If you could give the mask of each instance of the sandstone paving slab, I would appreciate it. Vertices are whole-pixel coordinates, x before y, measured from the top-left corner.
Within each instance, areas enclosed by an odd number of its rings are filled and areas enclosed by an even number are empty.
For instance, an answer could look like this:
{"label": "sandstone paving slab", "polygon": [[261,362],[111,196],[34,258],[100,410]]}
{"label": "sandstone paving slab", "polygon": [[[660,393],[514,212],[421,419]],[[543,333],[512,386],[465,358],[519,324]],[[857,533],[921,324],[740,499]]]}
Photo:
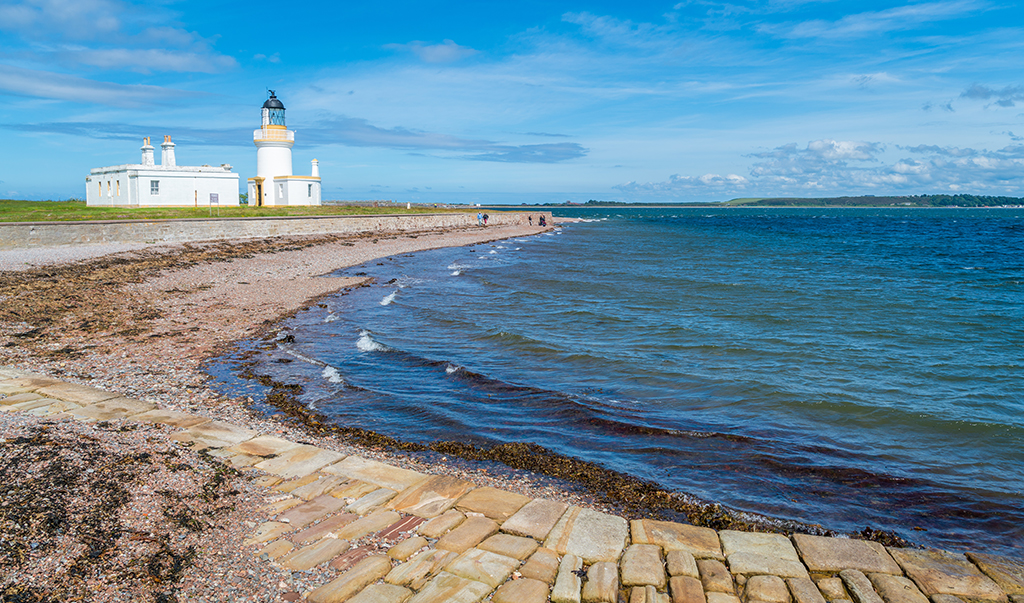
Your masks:
{"label": "sandstone paving slab", "polygon": [[491,487],[479,487],[468,492],[456,502],[455,508],[465,513],[473,512],[481,514],[500,523],[507,520],[524,506],[531,501],[529,497]]}
{"label": "sandstone paving slab", "polygon": [[81,407],[76,403],[68,401],[53,401],[49,405],[27,411],[27,414],[38,416],[50,416],[67,412]]}
{"label": "sandstone paving slab", "polygon": [[167,409],[156,408],[133,416],[133,420],[152,423],[157,423],[167,425],[181,429],[185,429],[212,421],[210,418]]}
{"label": "sandstone paving slab", "polygon": [[661,546],[649,544],[634,544],[627,547],[620,562],[621,570],[621,581],[624,586],[652,585],[659,589],[664,589],[668,583],[664,563],[661,556]]}
{"label": "sandstone paving slab", "polygon": [[332,513],[338,512],[344,505],[344,501],[328,496],[322,496],[311,500],[304,502],[289,509],[277,517],[277,521],[290,524],[296,528],[301,528]]}
{"label": "sandstone paving slab", "polygon": [[840,575],[848,592],[855,603],[884,603],[883,601],[874,590],[873,586],[867,577],[861,572],[857,570],[842,570]]}
{"label": "sandstone paving slab", "polygon": [[729,570],[721,561],[714,559],[698,559],[696,562],[698,566],[701,580],[703,587],[706,591],[721,592],[729,594],[735,594],[735,587],[732,575]]}
{"label": "sandstone paving slab", "polygon": [[264,488],[271,488],[283,481],[281,477],[266,475],[258,475],[252,478],[252,483],[257,486]]}
{"label": "sandstone paving slab", "polygon": [[491,519],[481,516],[470,516],[457,527],[440,538],[436,544],[436,548],[462,553],[474,547],[490,536],[498,532],[498,524]]}
{"label": "sandstone paving slab", "polygon": [[274,561],[294,550],[294,544],[285,539],[278,539],[264,546],[256,555],[262,559]]}
{"label": "sandstone paving slab", "polygon": [[544,603],[548,602],[549,588],[546,583],[533,579],[524,578],[508,581],[496,590],[491,600],[494,603]]}
{"label": "sandstone paving slab", "polygon": [[589,567],[587,573],[587,580],[583,585],[581,596],[582,600],[587,603],[618,603],[619,577],[618,568],[615,562],[598,562]]}
{"label": "sandstone paving slab", "polygon": [[729,530],[724,530],[718,533],[722,544],[724,553],[727,558],[736,553],[751,553],[771,557],[775,557],[795,561],[800,561],[798,554],[791,541],[786,537],[780,534],[749,532],[744,532]]}
{"label": "sandstone paving slab", "polygon": [[294,530],[294,526],[287,523],[280,522],[268,521],[259,525],[253,534],[242,543],[246,545],[258,544],[275,539]]}
{"label": "sandstone paving slab", "polygon": [[431,549],[416,554],[408,561],[392,569],[385,578],[386,582],[417,590],[421,589],[426,583],[442,571],[447,564],[459,556],[455,552]]}
{"label": "sandstone paving slab", "polygon": [[356,514],[345,513],[330,516],[315,524],[293,534],[290,538],[293,542],[302,545],[310,544],[330,535],[336,536],[338,531],[359,518]]}
{"label": "sandstone paving slab", "polygon": [[[68,412],[79,420],[96,421],[105,421],[131,417],[140,413],[156,408],[156,404],[124,397],[117,397],[97,402]],[[81,403],[77,400],[68,400],[73,402]]]}
{"label": "sandstone paving slab", "polygon": [[841,578],[837,577],[823,577],[815,580],[817,587],[822,594],[828,601],[832,601],[840,599],[849,599],[849,596],[844,586]]}
{"label": "sandstone paving slab", "polygon": [[23,401],[21,402],[0,407],[0,411],[17,412],[23,412],[30,411],[41,408],[46,408],[55,403],[61,403],[61,400],[50,398],[39,397],[35,399]]}
{"label": "sandstone paving slab", "polygon": [[893,548],[889,551],[909,577],[914,580],[925,595],[948,594],[971,598],[999,601],[1007,601],[1007,596],[995,581],[984,574],[962,554],[926,549],[922,550]]}
{"label": "sandstone paving slab", "polygon": [[256,467],[273,474],[288,478],[297,477],[314,473],[318,470],[345,457],[342,453],[323,449],[315,446],[299,445],[294,448],[288,449],[280,453],[275,457],[257,464]]}
{"label": "sandstone paving slab", "polygon": [[557,575],[559,567],[559,558],[557,554],[550,549],[544,548],[539,548],[527,561],[520,569],[520,573],[523,577],[538,580],[547,584],[553,584]]}
{"label": "sandstone paving slab", "polygon": [[559,554],[570,553],[579,557],[589,564],[605,561],[617,561],[626,545],[629,529],[626,520],[621,517],[588,509],[572,507],[559,520],[545,541],[545,547],[555,550]]}
{"label": "sandstone paving slab", "polygon": [[491,587],[483,583],[470,580],[446,572],[442,572],[431,581],[418,593],[409,599],[409,603],[475,603],[481,600],[492,591]]}
{"label": "sandstone paving slab", "polygon": [[285,493],[290,493],[297,489],[327,477],[323,474],[316,473],[303,476],[296,478],[285,480],[273,487],[274,490]]}
{"label": "sandstone paving slab", "polygon": [[787,578],[786,583],[793,597],[794,603],[826,603],[825,599],[815,583],[810,578]]}
{"label": "sandstone paving slab", "polygon": [[[669,594],[660,592],[652,586],[638,586],[631,589],[629,593],[628,603],[670,603]],[[736,603],[739,603],[738,598]]]}
{"label": "sandstone paving slab", "polygon": [[411,590],[398,586],[385,583],[379,584],[372,584],[348,601],[348,603],[403,603],[409,599],[413,594]]}
{"label": "sandstone paving slab", "polygon": [[300,445],[276,436],[266,435],[261,435],[251,439],[229,447],[226,450],[237,453],[256,456],[265,457],[279,454],[290,449],[298,447]]}
{"label": "sandstone paving slab", "polygon": [[292,495],[308,500],[326,494],[330,493],[339,485],[345,481],[345,478],[338,476],[324,475],[319,473],[309,474],[318,478],[313,481],[295,488],[291,491]]}
{"label": "sandstone paving slab", "polygon": [[539,545],[536,541],[531,538],[513,536],[508,534],[501,534],[500,533],[489,537],[478,545],[478,548],[495,553],[520,560],[524,560],[529,557],[538,549]]}
{"label": "sandstone paving slab", "polygon": [[115,393],[93,387],[63,382],[56,382],[39,387],[35,391],[45,396],[74,402],[85,405],[92,404],[103,401],[121,397],[120,394]]}
{"label": "sandstone paving slab", "polygon": [[928,598],[923,595],[913,581],[902,576],[896,576],[888,574],[875,573],[867,575],[876,591],[886,603],[930,603]]}
{"label": "sandstone paving slab", "polygon": [[5,387],[12,388],[18,388],[28,392],[35,391],[41,388],[62,383],[61,381],[40,376],[21,376],[7,379],[4,383]]}
{"label": "sandstone paving slab", "polygon": [[931,601],[934,603],[967,603],[962,599],[954,595],[942,594],[931,595]]}
{"label": "sandstone paving slab", "polygon": [[581,603],[582,578],[576,573],[583,568],[583,560],[571,553],[563,555],[554,585],[551,592],[551,603]]}
{"label": "sandstone paving slab", "polygon": [[801,534],[795,534],[792,539],[804,563],[811,572],[833,573],[846,569],[855,569],[865,573],[883,573],[899,575],[903,572],[881,544],[875,542],[845,538],[832,538]]}
{"label": "sandstone paving slab", "polygon": [[25,393],[31,393],[35,388],[21,386],[12,384],[5,381],[0,383],[0,394],[4,394],[13,395]]}
{"label": "sandstone paving slab", "polygon": [[191,443],[200,447],[207,447],[218,448],[230,446],[252,438],[258,435],[256,431],[248,429],[222,421],[214,420],[202,424],[193,426],[171,435],[171,439],[185,443]]}
{"label": "sandstone paving slab", "polygon": [[452,509],[440,515],[429,520],[420,526],[418,531],[422,535],[429,538],[439,538],[462,523],[467,517],[457,510]]}
{"label": "sandstone paving slab", "polygon": [[429,519],[440,515],[452,507],[458,499],[476,486],[471,482],[450,476],[435,475],[428,477],[401,491],[399,495],[390,502],[389,506],[395,510]]}
{"label": "sandstone paving slab", "polygon": [[706,602],[709,603],[741,603],[739,598],[735,595],[718,592],[705,592]]}
{"label": "sandstone paving slab", "polygon": [[567,504],[561,502],[542,499],[534,499],[523,506],[514,514],[501,524],[502,531],[518,536],[532,537],[540,541],[545,540],[552,529],[568,508]]}
{"label": "sandstone paving slab", "polygon": [[1024,595],[1024,561],[995,555],[969,552],[965,555],[972,561],[988,576],[994,581],[1009,595]]}
{"label": "sandstone paving slab", "polygon": [[365,514],[385,504],[398,494],[396,491],[386,488],[381,488],[359,498],[347,506],[346,510],[353,513],[361,514]]}
{"label": "sandstone paving slab", "polygon": [[274,501],[258,510],[270,517],[275,517],[282,513],[303,503],[302,499],[293,497],[289,497],[280,500]]}
{"label": "sandstone paving slab", "polygon": [[388,557],[380,555],[374,555],[364,559],[340,577],[329,583],[307,594],[307,600],[313,603],[340,603],[348,600],[368,586],[386,575],[391,568],[391,564]]}
{"label": "sandstone paving slab", "polygon": [[21,393],[9,396],[0,400],[0,405],[11,406],[25,402],[28,402],[44,398],[42,395],[35,393],[28,392],[26,393]]}
{"label": "sandstone paving slab", "polygon": [[687,576],[675,576],[670,579],[670,593],[672,603],[706,603],[706,598],[700,581]]}
{"label": "sandstone paving slab", "polygon": [[340,479],[345,480],[337,486],[330,492],[332,496],[355,500],[365,495],[380,489],[380,486],[372,483],[345,477],[346,476],[333,476]]}
{"label": "sandstone paving slab", "polygon": [[384,509],[380,509],[349,524],[336,532],[338,537],[352,540],[356,540],[365,536],[379,531],[399,520],[401,516],[396,512]]}
{"label": "sandstone paving slab", "polygon": [[1024,595],[1021,595],[1015,594],[1013,595],[1009,595],[1009,598],[1012,603],[1024,603]]}
{"label": "sandstone paving slab", "polygon": [[660,546],[666,551],[680,550],[688,552],[697,558],[705,558],[724,559],[718,533],[709,528],[699,527],[681,523],[644,519],[630,521],[632,542],[639,544],[654,544]]}
{"label": "sandstone paving slab", "polygon": [[750,552],[737,552],[728,556],[728,560],[731,571],[736,574],[751,575],[772,575],[784,577],[808,577],[808,572],[801,562],[797,561]]}
{"label": "sandstone paving slab", "polygon": [[688,552],[680,550],[672,550],[667,552],[666,557],[666,561],[668,572],[671,576],[682,575],[688,576],[700,579],[700,575],[696,560],[692,554]]}
{"label": "sandstone paving slab", "polygon": [[346,551],[331,561],[329,567],[337,571],[342,572],[347,570],[363,559],[369,556],[374,552],[375,548],[370,546],[361,546]]}
{"label": "sandstone paving slab", "polygon": [[746,601],[760,601],[766,603],[790,603],[791,599],[789,588],[783,579],[777,576],[769,575],[758,575],[750,577],[744,587],[744,597]]}
{"label": "sandstone paving slab", "polygon": [[430,544],[425,537],[417,536],[402,541],[392,547],[388,551],[388,556],[393,559],[400,562],[405,561],[414,554],[418,552]]}
{"label": "sandstone paving slab", "polygon": [[296,571],[304,571],[331,560],[349,549],[349,541],[328,537],[292,552],[278,560],[283,567]]}
{"label": "sandstone paving slab", "polygon": [[505,581],[520,564],[519,560],[480,549],[474,548],[466,551],[450,563],[445,569],[449,573],[468,579],[486,584],[492,589],[496,588]]}
{"label": "sandstone paving slab", "polygon": [[355,455],[351,455],[341,461],[330,466],[324,472],[348,477],[375,484],[379,487],[385,487],[397,491],[402,491],[424,480],[428,475],[364,458]]}
{"label": "sandstone paving slab", "polygon": [[411,533],[417,529],[426,520],[416,516],[406,516],[380,531],[377,537],[384,540],[388,540],[392,541],[401,539],[403,535]]}

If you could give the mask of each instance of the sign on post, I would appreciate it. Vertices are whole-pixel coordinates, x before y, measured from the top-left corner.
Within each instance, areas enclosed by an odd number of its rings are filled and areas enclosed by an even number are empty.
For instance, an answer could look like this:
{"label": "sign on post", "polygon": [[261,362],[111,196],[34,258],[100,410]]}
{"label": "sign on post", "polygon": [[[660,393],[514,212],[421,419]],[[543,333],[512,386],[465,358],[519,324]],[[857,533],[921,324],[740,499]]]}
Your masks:
{"label": "sign on post", "polygon": [[212,216],[212,206],[216,204],[218,207],[218,217],[219,215],[219,193],[210,193],[210,200],[209,205],[211,218]]}

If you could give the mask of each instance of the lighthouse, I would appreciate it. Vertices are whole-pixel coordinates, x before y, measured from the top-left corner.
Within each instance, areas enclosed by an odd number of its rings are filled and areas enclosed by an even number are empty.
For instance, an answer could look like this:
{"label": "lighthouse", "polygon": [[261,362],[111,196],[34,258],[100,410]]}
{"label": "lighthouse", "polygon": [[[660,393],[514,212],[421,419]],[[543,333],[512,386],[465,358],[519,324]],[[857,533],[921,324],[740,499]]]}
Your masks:
{"label": "lighthouse", "polygon": [[257,150],[257,176],[249,179],[249,204],[255,206],[304,205],[321,205],[321,186],[317,159],[311,161],[311,176],[300,176],[292,174],[292,150],[295,140],[295,132],[286,128],[285,107],[277,97],[275,91],[269,90],[269,97],[262,106],[261,127],[253,132],[253,140]]}

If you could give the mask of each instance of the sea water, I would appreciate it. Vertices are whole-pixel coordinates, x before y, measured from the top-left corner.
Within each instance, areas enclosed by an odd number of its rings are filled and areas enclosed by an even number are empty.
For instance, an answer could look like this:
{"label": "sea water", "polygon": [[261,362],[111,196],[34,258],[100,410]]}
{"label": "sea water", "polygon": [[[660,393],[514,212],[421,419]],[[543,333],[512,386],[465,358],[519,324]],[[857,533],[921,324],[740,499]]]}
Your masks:
{"label": "sea water", "polygon": [[[914,542],[946,548],[1022,552],[1024,527],[1024,211],[1017,209],[608,208],[560,211],[587,219],[552,232],[487,244],[387,257],[336,274],[375,276],[375,285],[333,296],[281,325],[289,337],[258,358],[257,372],[305,388],[300,400],[346,425],[362,427],[409,441],[530,442],[735,509],[852,532],[869,527],[896,532]],[[219,373],[229,390],[235,378],[224,370]]]}

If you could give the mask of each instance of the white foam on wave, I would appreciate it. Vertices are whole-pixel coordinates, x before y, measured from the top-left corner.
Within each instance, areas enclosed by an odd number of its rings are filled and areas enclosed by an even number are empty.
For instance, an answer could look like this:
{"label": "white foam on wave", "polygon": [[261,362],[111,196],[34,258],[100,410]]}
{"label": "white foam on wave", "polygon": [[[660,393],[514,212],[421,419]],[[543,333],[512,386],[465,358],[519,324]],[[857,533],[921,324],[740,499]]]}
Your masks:
{"label": "white foam on wave", "polygon": [[423,279],[415,278],[406,276],[398,277],[395,282],[396,286],[400,288],[404,288],[425,282]]}
{"label": "white foam on wave", "polygon": [[339,317],[336,314],[332,313],[330,314],[324,318],[324,323],[328,323],[336,321]]}
{"label": "white foam on wave", "polygon": [[386,351],[390,348],[374,340],[369,332],[364,330],[360,332],[360,336],[356,343],[356,348],[363,352]]}
{"label": "white foam on wave", "polygon": [[398,291],[395,291],[390,294],[382,299],[380,303],[381,306],[386,306],[390,304],[394,301]]}
{"label": "white foam on wave", "polygon": [[446,374],[452,374],[462,370],[463,367],[456,365],[452,364],[448,364],[446,367]]}
{"label": "white foam on wave", "polygon": [[321,373],[323,378],[332,383],[339,384],[344,383],[344,380],[340,374],[337,369],[331,366],[326,366]]}
{"label": "white foam on wave", "polygon": [[462,273],[461,272],[460,270],[454,270],[454,271],[450,273],[453,276],[458,276]]}
{"label": "white foam on wave", "polygon": [[522,249],[522,247],[515,247],[517,248],[513,249],[517,251]]}
{"label": "white foam on wave", "polygon": [[488,253],[492,254],[496,254],[499,253],[495,250],[492,250]]}

